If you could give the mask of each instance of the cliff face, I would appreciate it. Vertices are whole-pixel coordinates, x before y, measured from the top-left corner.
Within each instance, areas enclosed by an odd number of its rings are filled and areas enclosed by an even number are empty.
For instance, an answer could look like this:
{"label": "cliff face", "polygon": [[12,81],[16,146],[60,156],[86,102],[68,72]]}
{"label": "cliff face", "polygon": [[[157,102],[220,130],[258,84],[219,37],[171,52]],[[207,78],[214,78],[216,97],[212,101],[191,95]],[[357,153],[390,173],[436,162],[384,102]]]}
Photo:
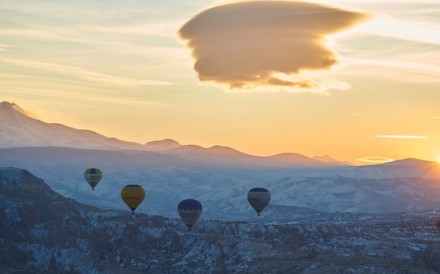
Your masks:
{"label": "cliff face", "polygon": [[439,211],[429,211],[382,215],[321,213],[300,208],[296,213],[298,219],[279,223],[257,220],[250,222],[226,222],[202,220],[195,225],[194,232],[188,233],[180,220],[140,214],[133,216],[128,211],[108,211],[86,206],[65,198],[54,192],[41,180],[24,170],[12,168],[0,168],[0,273],[16,273],[20,271],[35,271],[41,273],[232,273],[240,272],[261,273],[306,273],[313,270],[323,273],[353,271],[349,273],[393,273],[401,271],[414,271],[411,273],[434,273],[440,271],[440,234],[433,224],[440,215]]}

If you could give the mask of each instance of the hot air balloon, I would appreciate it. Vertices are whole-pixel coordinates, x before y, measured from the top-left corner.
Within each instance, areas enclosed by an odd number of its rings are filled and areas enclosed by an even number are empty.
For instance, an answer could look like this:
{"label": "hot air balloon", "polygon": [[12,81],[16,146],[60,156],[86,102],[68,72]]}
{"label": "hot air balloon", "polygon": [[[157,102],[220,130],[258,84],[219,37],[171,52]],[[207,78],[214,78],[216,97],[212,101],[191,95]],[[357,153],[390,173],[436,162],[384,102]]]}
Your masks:
{"label": "hot air balloon", "polygon": [[189,231],[191,231],[193,226],[196,222],[202,213],[203,208],[200,202],[196,200],[192,199],[188,199],[181,201],[178,205],[178,212],[180,216],[183,221],[187,226]]}
{"label": "hot air balloon", "polygon": [[440,231],[440,219],[436,221],[436,226],[439,231]]}
{"label": "hot air balloon", "polygon": [[144,199],[145,195],[145,191],[144,190],[141,186],[137,185],[127,185],[122,188],[121,193],[121,197],[128,207],[132,210],[132,214],[134,214],[134,210],[139,206]]}
{"label": "hot air balloon", "polygon": [[270,193],[267,189],[263,188],[253,188],[248,192],[247,197],[248,201],[253,208],[254,208],[258,215],[259,216],[260,216],[260,212],[269,204],[271,197]]}
{"label": "hot air balloon", "polygon": [[94,189],[101,179],[102,177],[102,171],[96,168],[88,168],[84,173],[84,177],[85,179],[92,188],[93,191]]}

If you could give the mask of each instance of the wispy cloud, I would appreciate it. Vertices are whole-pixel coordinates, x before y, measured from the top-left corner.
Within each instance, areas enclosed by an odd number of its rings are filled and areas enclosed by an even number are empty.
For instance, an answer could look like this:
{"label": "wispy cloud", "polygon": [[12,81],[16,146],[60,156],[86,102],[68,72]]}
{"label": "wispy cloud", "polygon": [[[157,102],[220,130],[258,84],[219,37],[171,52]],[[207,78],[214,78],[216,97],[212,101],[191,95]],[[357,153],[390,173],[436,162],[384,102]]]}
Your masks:
{"label": "wispy cloud", "polygon": [[[347,76],[349,75],[354,76],[362,74],[379,79],[385,79],[392,80],[404,83],[440,83],[440,66],[435,64],[417,62],[410,60],[410,56],[403,57],[399,60],[388,59],[381,59],[377,56],[369,58],[366,56],[360,58],[348,57],[344,58],[351,68],[348,70],[341,71],[342,74]],[[431,53],[431,56],[435,55],[435,53]]]}
{"label": "wispy cloud", "polygon": [[[109,103],[113,105],[126,105],[153,107],[169,107],[173,106],[172,104],[137,98],[130,98],[128,94],[123,97],[115,97],[111,94],[107,94],[98,88],[89,87],[85,90],[78,91],[74,88],[70,88],[76,83],[73,82],[66,86],[62,86],[60,85],[65,84],[66,80],[58,80],[50,79],[51,82],[55,82],[55,85],[63,87],[62,92],[58,89],[54,89],[42,88],[32,85],[33,81],[40,80],[41,77],[36,77],[29,75],[2,73],[0,73],[0,89],[2,92],[3,99],[13,98],[37,98],[36,100],[44,100],[49,99],[50,101],[59,100],[68,100],[72,102],[84,101],[102,103]],[[6,82],[12,78],[18,78],[24,80],[25,84],[23,86]],[[14,99],[9,100],[14,101]]]}
{"label": "wispy cloud", "polygon": [[[328,70],[338,63],[338,57],[328,45],[327,40],[328,35],[336,33],[352,26],[366,18],[365,14],[303,2],[277,1],[256,1],[235,3],[219,6],[205,10],[191,19],[179,31],[180,37],[187,42],[187,47],[192,51],[192,55],[196,61],[194,67],[198,74],[200,81],[226,86],[230,89],[254,89],[261,86],[289,87],[294,90],[318,90],[323,88],[319,82],[302,77],[301,72],[305,71]],[[287,77],[277,77],[283,74]]]}
{"label": "wispy cloud", "polygon": [[368,22],[364,25],[359,28],[360,31],[364,31],[367,33],[389,37],[398,38],[396,39],[414,41],[436,45],[440,45],[440,31],[438,27],[438,24],[434,24],[429,22],[418,22],[414,20],[410,22],[395,18],[387,17],[382,15],[382,16]]}
{"label": "wispy cloud", "polygon": [[357,9],[369,11],[372,15],[371,19],[364,23],[355,27],[353,35],[345,36],[337,40],[336,50],[341,53],[349,69],[341,70],[342,75],[346,76],[351,75],[355,76],[360,74],[395,81],[410,83],[440,83],[440,68],[439,64],[440,48],[440,28],[438,28],[438,15],[440,8],[434,1],[423,1],[412,0],[401,2],[396,10],[396,1],[391,0],[379,1],[368,1],[324,0],[320,2],[332,3]]}
{"label": "wispy cloud", "polygon": [[[134,1],[138,3],[127,5],[116,3],[110,4],[109,1],[102,2],[98,1],[94,2],[86,2],[42,1],[37,2],[29,1],[20,2],[14,1],[2,1],[0,4],[0,9],[22,16],[28,16],[30,21],[36,17],[43,17],[47,20],[53,20],[67,22],[88,22],[99,21],[104,22],[119,16],[128,20],[133,17],[144,15],[151,15],[151,11],[147,9],[148,5],[143,1]],[[107,8],[104,13],[103,10],[104,8]]]}
{"label": "wispy cloud", "polygon": [[4,51],[8,50],[11,46],[6,44],[0,44],[0,51]]}
{"label": "wispy cloud", "polygon": [[53,72],[60,74],[79,78],[93,82],[104,84],[112,85],[127,86],[136,86],[159,85],[173,85],[173,83],[163,81],[149,80],[130,78],[111,75],[96,72],[84,69],[85,68],[80,67],[64,65],[54,63],[35,61],[24,59],[1,59],[1,61],[16,65],[25,67],[36,68]]}
{"label": "wispy cloud", "polygon": [[86,29],[92,32],[107,33],[119,34],[136,35],[140,35],[144,36],[146,35],[164,37],[176,37],[176,32],[182,23],[181,21],[169,21],[167,22],[151,23],[145,24],[141,24],[126,26],[128,25],[118,26],[103,26],[97,25],[86,27]]}
{"label": "wispy cloud", "polygon": [[432,137],[427,136],[409,135],[376,135],[377,138],[381,138],[396,139],[428,139]]}
{"label": "wispy cloud", "polygon": [[378,164],[390,162],[394,161],[394,159],[384,157],[368,156],[369,157],[364,157],[356,159],[356,161],[368,163],[374,163]]}
{"label": "wispy cloud", "polygon": [[5,36],[24,37],[34,39],[57,41],[81,42],[86,41],[78,38],[74,38],[70,35],[66,35],[67,30],[63,30],[63,33],[58,33],[57,31],[53,30],[50,31],[46,30],[31,28],[0,28],[0,36]]}

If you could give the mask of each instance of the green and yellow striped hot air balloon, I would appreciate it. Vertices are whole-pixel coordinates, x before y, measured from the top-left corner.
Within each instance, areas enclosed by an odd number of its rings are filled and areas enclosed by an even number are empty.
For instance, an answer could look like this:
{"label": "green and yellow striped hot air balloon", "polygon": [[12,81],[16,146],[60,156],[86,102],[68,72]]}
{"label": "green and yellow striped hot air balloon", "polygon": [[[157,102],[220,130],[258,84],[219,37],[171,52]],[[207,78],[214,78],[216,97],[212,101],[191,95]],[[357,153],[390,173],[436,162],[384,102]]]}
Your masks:
{"label": "green and yellow striped hot air balloon", "polygon": [[96,168],[88,168],[84,173],[84,177],[88,184],[91,186],[92,190],[93,190],[100,181],[102,178],[102,171]]}

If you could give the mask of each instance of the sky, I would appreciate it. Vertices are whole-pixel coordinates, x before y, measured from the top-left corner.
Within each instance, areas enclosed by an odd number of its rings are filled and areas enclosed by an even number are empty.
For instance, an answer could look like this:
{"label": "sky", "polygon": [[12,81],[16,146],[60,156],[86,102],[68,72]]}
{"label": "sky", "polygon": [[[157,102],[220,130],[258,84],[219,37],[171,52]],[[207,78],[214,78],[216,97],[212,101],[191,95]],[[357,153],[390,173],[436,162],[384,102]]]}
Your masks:
{"label": "sky", "polygon": [[265,156],[286,152],[296,152],[310,157],[327,154],[336,159],[362,165],[412,157],[428,160],[440,160],[440,5],[437,0],[383,0],[353,1],[335,0],[307,2],[283,1],[151,1],[147,0],[109,1],[24,1],[0,1],[0,100],[14,102],[40,120],[65,124],[76,128],[89,129],[108,136],[141,143],[169,138],[184,144],[195,144],[207,147],[215,145],[229,146],[249,154]]}

